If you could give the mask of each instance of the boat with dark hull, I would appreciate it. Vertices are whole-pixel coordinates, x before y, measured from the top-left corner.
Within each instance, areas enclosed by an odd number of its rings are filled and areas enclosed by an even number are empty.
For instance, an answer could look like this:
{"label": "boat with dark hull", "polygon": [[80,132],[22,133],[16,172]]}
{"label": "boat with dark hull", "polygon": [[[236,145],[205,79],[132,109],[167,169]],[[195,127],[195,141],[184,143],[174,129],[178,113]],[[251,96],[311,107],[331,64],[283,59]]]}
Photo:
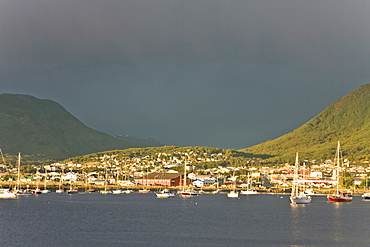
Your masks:
{"label": "boat with dark hull", "polygon": [[340,168],[340,142],[338,141],[336,156],[336,193],[331,195],[328,195],[327,198],[329,202],[352,202],[353,198],[352,194],[350,192],[344,193],[340,192],[339,187]]}

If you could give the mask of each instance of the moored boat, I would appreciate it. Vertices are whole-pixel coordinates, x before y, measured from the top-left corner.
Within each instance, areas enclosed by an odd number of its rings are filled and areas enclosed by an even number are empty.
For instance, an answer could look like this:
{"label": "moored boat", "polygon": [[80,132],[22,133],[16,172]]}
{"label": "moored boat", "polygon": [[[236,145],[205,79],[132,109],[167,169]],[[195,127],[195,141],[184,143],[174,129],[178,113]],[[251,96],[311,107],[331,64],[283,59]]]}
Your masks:
{"label": "moored boat", "polygon": [[113,190],[112,193],[115,194],[122,194],[122,190],[120,189],[115,189],[117,190]]}
{"label": "moored boat", "polygon": [[227,195],[227,197],[232,198],[238,198],[239,196],[239,194],[236,189],[236,182],[235,171],[234,169],[233,175],[234,183],[233,190],[230,191]]}
{"label": "moored boat", "polygon": [[171,198],[175,197],[175,194],[170,192],[168,189],[165,189],[160,192],[155,195],[159,198]]}
{"label": "moored boat", "polygon": [[140,193],[150,193],[150,190],[148,189],[141,189],[137,192]]}
{"label": "moored boat", "polygon": [[38,188],[37,188],[31,192],[34,194],[41,194],[42,192],[42,190]]}
{"label": "moored boat", "polygon": [[230,191],[227,195],[227,197],[232,198],[238,198],[239,197],[239,193],[237,191],[234,190]]}
{"label": "moored boat", "polygon": [[351,202],[353,199],[353,195],[352,197],[351,193],[344,193],[338,192],[337,194],[329,195],[327,197],[328,201],[333,202]]}
{"label": "moored boat", "polygon": [[353,197],[351,193],[349,192],[345,193],[341,193],[339,190],[339,184],[340,164],[340,143],[338,140],[336,155],[336,175],[336,191],[335,193],[331,195],[327,195],[327,198],[329,202],[351,202],[353,199]]}
{"label": "moored boat", "polygon": [[366,192],[368,193],[365,193],[362,195],[362,199],[365,200],[369,200],[370,202],[370,192]]}
{"label": "moored boat", "polygon": [[183,190],[178,193],[183,197],[190,197],[199,196],[199,192],[195,190],[191,189],[186,189],[188,190]]}
{"label": "moored boat", "polygon": [[245,190],[241,190],[240,193],[244,195],[246,195],[257,194],[258,192],[252,189],[249,189]]}
{"label": "moored boat", "polygon": [[104,190],[99,192],[102,194],[110,194],[113,192],[109,190]]}
{"label": "moored boat", "polygon": [[13,192],[8,189],[2,188],[0,188],[0,198],[6,199],[11,198],[17,198],[17,194]]}
{"label": "moored boat", "polygon": [[310,196],[306,195],[305,193],[301,191],[300,193],[299,188],[299,181],[298,174],[299,166],[298,155],[298,151],[296,154],[295,166],[294,173],[294,178],[292,182],[292,192],[290,198],[291,203],[294,204],[309,204],[311,201],[312,200]]}
{"label": "moored boat", "polygon": [[248,173],[247,185],[247,189],[246,190],[242,190],[241,189],[240,194],[245,195],[249,195],[255,194],[259,193],[251,188],[252,183],[250,178],[250,174]]}
{"label": "moored boat", "polygon": [[192,197],[199,196],[199,192],[193,189],[187,189],[187,182],[186,163],[184,163],[184,171],[183,186],[182,190],[177,193],[182,197]]}

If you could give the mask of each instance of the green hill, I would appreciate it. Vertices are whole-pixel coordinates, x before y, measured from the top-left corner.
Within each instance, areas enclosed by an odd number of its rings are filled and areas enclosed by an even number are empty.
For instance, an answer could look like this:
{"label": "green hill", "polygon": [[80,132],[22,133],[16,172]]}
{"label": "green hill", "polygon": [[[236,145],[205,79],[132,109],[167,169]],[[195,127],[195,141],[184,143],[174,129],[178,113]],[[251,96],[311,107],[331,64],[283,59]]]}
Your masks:
{"label": "green hill", "polygon": [[276,139],[267,141],[249,148],[239,150],[245,152],[262,155],[273,155],[268,161],[277,162],[292,162],[294,158],[294,153],[298,151],[301,159],[315,160],[333,159],[336,148],[337,141],[341,142],[342,151],[344,156],[351,161],[369,160],[370,152],[370,83],[360,87],[332,104],[318,115],[300,127],[291,132]]}
{"label": "green hill", "polygon": [[4,153],[15,156],[20,151],[23,157],[30,160],[47,160],[45,159],[58,160],[74,156],[114,149],[122,149],[139,146],[116,138],[107,134],[93,130],[85,125],[67,111],[59,104],[51,100],[42,100],[28,95],[6,94],[0,94],[0,147]]}

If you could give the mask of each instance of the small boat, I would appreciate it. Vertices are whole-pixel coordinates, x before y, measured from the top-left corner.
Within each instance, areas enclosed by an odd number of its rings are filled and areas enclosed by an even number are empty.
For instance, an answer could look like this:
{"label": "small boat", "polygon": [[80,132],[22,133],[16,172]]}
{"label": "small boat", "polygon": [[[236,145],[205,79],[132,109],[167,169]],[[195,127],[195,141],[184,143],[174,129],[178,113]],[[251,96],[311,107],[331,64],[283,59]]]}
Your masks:
{"label": "small boat", "polygon": [[118,190],[113,190],[112,193],[115,194],[122,194],[122,190],[120,189],[116,189]]}
{"label": "small boat", "polygon": [[86,192],[89,193],[93,193],[97,191],[94,189],[87,189]]}
{"label": "small boat", "polygon": [[178,193],[183,197],[190,197],[199,196],[199,192],[195,190],[191,189],[186,189],[188,190],[183,190]]}
{"label": "small boat", "polygon": [[60,189],[56,190],[56,193],[61,194],[59,193],[64,193],[64,190],[63,189]]}
{"label": "small boat", "polygon": [[227,195],[227,197],[232,198],[238,198],[239,197],[239,193],[237,191],[234,190],[230,191]]}
{"label": "small boat", "polygon": [[311,196],[315,195],[315,193],[313,189],[307,189],[304,191],[304,195],[305,194],[309,196]]}
{"label": "small boat", "polygon": [[340,163],[340,142],[338,141],[336,156],[336,165],[336,193],[331,195],[328,195],[327,198],[329,202],[351,202],[353,199],[353,197],[351,193],[350,192],[346,193],[341,193],[339,190],[339,183]]}
{"label": "small boat", "polygon": [[6,199],[11,198],[17,198],[17,194],[13,192],[8,189],[2,188],[0,188],[0,198]]}
{"label": "small boat", "polygon": [[156,193],[156,196],[159,198],[171,198],[175,197],[175,194],[170,192],[168,189],[166,189],[162,190],[160,193]]}
{"label": "small boat", "polygon": [[16,194],[19,196],[28,196],[32,195],[32,192],[28,190],[20,189],[16,191]]}
{"label": "small boat", "polygon": [[239,194],[236,189],[236,184],[235,169],[233,173],[234,185],[233,190],[230,191],[227,195],[228,198],[238,198],[239,196]]}
{"label": "small boat", "polygon": [[32,193],[37,194],[41,194],[42,192],[42,191],[39,187],[39,168],[37,169],[36,178],[36,189],[32,191]]}
{"label": "small boat", "polygon": [[127,194],[133,193],[132,192],[132,190],[128,189],[127,190],[123,190],[122,193]]}
{"label": "small boat", "polygon": [[212,190],[212,194],[216,194],[215,195],[217,194],[221,194],[222,192],[222,191],[218,189],[213,191]]}
{"label": "small boat", "polygon": [[51,191],[47,189],[47,175],[48,177],[47,169],[45,169],[45,173],[44,184],[44,189],[40,192],[43,194],[51,193]]}
{"label": "small boat", "polygon": [[365,200],[370,200],[370,192],[366,192],[368,193],[364,193],[362,196],[362,199]]}
{"label": "small boat", "polygon": [[248,195],[257,194],[258,192],[252,189],[251,188],[251,183],[250,174],[248,173],[247,189],[246,190],[242,190],[239,192],[243,195]]}
{"label": "small boat", "polygon": [[67,190],[67,194],[77,194],[78,192],[78,190],[76,189],[69,189],[71,190]]}
{"label": "small boat", "polygon": [[99,192],[102,194],[110,194],[113,192],[108,190],[104,190]]}
{"label": "small boat", "polygon": [[258,192],[254,190],[250,189],[246,189],[248,190],[244,190],[240,191],[241,194],[246,195],[257,194]]}
{"label": "small boat", "polygon": [[37,188],[31,192],[34,194],[41,194],[42,192],[42,190],[38,188]]}
{"label": "small boat", "polygon": [[327,195],[328,201],[333,202],[351,202],[353,199],[353,197],[351,193],[342,193],[338,191],[338,193],[337,194],[329,195],[328,196]]}
{"label": "small boat", "polygon": [[150,193],[150,190],[148,189],[141,189],[137,192],[140,193]]}
{"label": "small boat", "polygon": [[299,188],[299,186],[298,181],[299,183],[298,172],[299,167],[298,156],[298,151],[296,154],[295,166],[294,173],[294,178],[292,182],[292,192],[290,198],[291,203],[294,204],[309,204],[311,201],[312,200],[310,196],[306,195],[302,190],[300,193]]}

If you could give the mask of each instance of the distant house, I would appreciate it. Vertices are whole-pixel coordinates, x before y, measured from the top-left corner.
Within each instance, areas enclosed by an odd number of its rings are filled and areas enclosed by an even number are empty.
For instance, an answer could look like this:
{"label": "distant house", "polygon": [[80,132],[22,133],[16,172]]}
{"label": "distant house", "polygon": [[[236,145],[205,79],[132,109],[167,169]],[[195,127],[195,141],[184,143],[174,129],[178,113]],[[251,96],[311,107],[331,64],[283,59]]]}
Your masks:
{"label": "distant house", "polygon": [[[134,182],[138,184],[146,185],[151,186],[179,186],[183,184],[183,173],[159,173],[155,172],[141,177],[135,178]],[[187,184],[189,184],[188,181]]]}

